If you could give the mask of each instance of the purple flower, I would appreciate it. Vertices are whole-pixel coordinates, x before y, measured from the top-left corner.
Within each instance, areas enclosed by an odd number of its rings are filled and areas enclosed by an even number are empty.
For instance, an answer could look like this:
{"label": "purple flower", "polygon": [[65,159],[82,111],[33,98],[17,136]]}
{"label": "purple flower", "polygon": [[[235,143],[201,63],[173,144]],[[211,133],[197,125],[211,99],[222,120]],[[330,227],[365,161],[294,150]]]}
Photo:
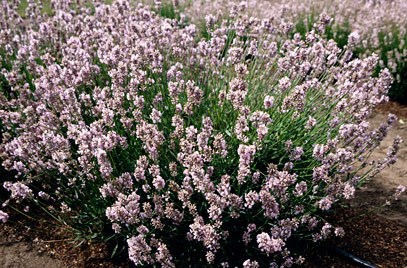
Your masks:
{"label": "purple flower", "polygon": [[9,215],[1,210],[0,211],[0,221],[2,221],[4,223],[8,220],[9,216]]}
{"label": "purple flower", "polygon": [[257,241],[259,249],[264,252],[268,255],[275,252],[282,251],[282,249],[285,245],[285,242],[281,239],[280,238],[274,239],[276,238],[271,238],[267,233],[263,232],[262,233],[257,235]]}

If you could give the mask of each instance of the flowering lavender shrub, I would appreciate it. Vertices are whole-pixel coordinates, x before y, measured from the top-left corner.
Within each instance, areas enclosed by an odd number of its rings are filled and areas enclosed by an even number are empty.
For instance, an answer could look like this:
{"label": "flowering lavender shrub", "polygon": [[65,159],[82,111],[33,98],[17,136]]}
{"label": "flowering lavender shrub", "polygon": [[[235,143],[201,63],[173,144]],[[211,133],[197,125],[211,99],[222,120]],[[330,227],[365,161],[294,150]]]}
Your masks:
{"label": "flowering lavender shrub", "polygon": [[[320,33],[332,20],[322,15],[303,41],[298,33],[291,37],[292,23],[244,16],[245,4],[233,7],[225,20],[213,14],[206,17],[207,39],[197,40],[196,26],[187,24],[180,18],[164,18],[142,5],[133,6],[127,1],[120,0],[108,5],[95,1],[94,7],[66,1],[51,1],[55,13],[51,17],[41,11],[34,2],[30,2],[25,21],[17,14],[17,2],[3,2],[1,43],[2,67],[1,121],[2,125],[1,155],[5,169],[18,172],[15,180],[4,182],[3,187],[10,192],[10,199],[4,203],[32,200],[73,228],[80,238],[126,241],[129,259],[139,266],[185,267],[191,265],[200,266],[289,267],[304,260],[292,250],[299,240],[321,241],[331,234],[342,235],[342,228],[326,222],[321,216],[339,200],[352,198],[357,187],[395,161],[400,138],[396,138],[385,159],[375,162],[367,158],[385,136],[396,119],[392,114],[378,129],[371,129],[366,120],[374,107],[387,101],[386,93],[393,78],[386,68],[376,77],[372,77],[379,57],[375,55],[362,59],[352,59],[352,45],[340,49],[334,41],[322,38]],[[9,215],[0,210],[0,220],[5,221]]]}
{"label": "flowering lavender shrub", "polygon": [[[406,47],[407,35],[404,20],[406,19],[404,15],[406,9],[406,5],[405,1],[396,1],[362,2],[358,9],[353,10],[354,1],[350,2],[339,2],[330,7],[326,10],[327,7],[322,0],[313,11],[306,9],[302,10],[296,6],[291,10],[296,31],[305,35],[314,23],[321,11],[324,10],[334,19],[333,25],[326,27],[325,37],[336,41],[340,47],[344,47],[349,42],[355,47],[353,51],[356,57],[364,58],[369,56],[373,53],[377,53],[380,59],[377,65],[375,75],[387,67],[395,78],[393,83],[389,90],[388,95],[391,99],[403,103],[407,103],[407,83],[405,83],[407,70],[407,45]],[[311,6],[309,3],[304,6]]]}
{"label": "flowering lavender shrub", "polygon": [[[248,7],[244,14],[253,15],[262,18],[271,18],[278,22],[282,20],[293,23],[296,31],[304,35],[311,29],[321,13],[325,13],[334,20],[332,25],[327,27],[324,36],[329,39],[334,39],[342,49],[348,42],[348,37],[355,46],[354,52],[356,57],[365,58],[374,53],[378,54],[380,58],[375,75],[387,67],[396,79],[387,93],[392,99],[407,104],[407,86],[406,82],[407,64],[407,44],[407,18],[406,14],[407,4],[406,0],[396,0],[392,1],[382,0],[378,1],[352,0],[335,0],[331,1],[323,0],[299,0],[277,1],[248,0],[244,2]],[[238,0],[204,0],[191,2],[183,1],[182,7],[189,18],[199,25],[204,19],[206,14],[223,13],[242,1]]]}

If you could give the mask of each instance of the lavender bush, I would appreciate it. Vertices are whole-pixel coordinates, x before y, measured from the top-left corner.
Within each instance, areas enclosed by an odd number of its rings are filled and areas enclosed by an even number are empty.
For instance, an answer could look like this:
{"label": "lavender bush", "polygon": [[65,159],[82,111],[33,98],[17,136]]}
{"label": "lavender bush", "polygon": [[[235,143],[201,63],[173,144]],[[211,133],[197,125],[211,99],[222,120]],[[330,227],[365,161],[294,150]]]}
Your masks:
{"label": "lavender bush", "polygon": [[[380,58],[376,73],[385,68],[389,69],[395,78],[388,94],[392,99],[407,104],[407,86],[405,82],[407,70],[406,58],[407,54],[407,34],[406,30],[407,20],[407,2],[403,0],[390,1],[386,0],[373,1],[369,0],[335,0],[331,1],[323,0],[304,0],[272,1],[250,0],[244,2],[248,7],[244,13],[250,16],[254,15],[261,18],[272,18],[276,22],[285,21],[293,23],[296,31],[305,35],[313,26],[323,12],[333,19],[333,24],[326,28],[325,38],[334,39],[341,48],[347,44],[349,37],[355,44],[356,48],[354,52],[357,57],[364,58],[376,53]],[[188,18],[199,26],[207,14],[224,13],[241,1],[235,0],[204,0],[202,1],[181,1],[178,5],[185,13]]]}
{"label": "lavender bush", "polygon": [[[352,59],[352,43],[340,49],[334,41],[321,38],[331,19],[322,14],[304,40],[292,31],[292,23],[246,16],[244,4],[234,6],[226,17],[206,15],[207,38],[198,39],[196,25],[186,23],[181,14],[166,19],[156,14],[161,8],[136,5],[120,0],[109,6],[95,0],[93,4],[65,1],[51,1],[54,15],[45,14],[34,1],[29,3],[24,20],[18,13],[18,1],[3,3],[1,42],[2,67],[1,122],[2,132],[1,155],[5,169],[18,172],[15,179],[2,183],[11,196],[4,204],[22,203],[31,200],[70,228],[78,238],[116,243],[126,241],[129,259],[136,265],[171,267],[201,266],[289,267],[304,260],[295,250],[298,241],[319,241],[333,234],[340,236],[344,230],[321,217],[339,200],[352,198],[357,187],[395,161],[400,138],[396,138],[385,159],[375,162],[367,157],[379,145],[396,119],[393,114],[377,129],[371,129],[366,120],[374,107],[387,101],[386,93],[393,78],[386,68],[376,77],[372,77],[379,57],[374,55],[361,59]],[[8,215],[0,210],[0,220],[5,221]]]}

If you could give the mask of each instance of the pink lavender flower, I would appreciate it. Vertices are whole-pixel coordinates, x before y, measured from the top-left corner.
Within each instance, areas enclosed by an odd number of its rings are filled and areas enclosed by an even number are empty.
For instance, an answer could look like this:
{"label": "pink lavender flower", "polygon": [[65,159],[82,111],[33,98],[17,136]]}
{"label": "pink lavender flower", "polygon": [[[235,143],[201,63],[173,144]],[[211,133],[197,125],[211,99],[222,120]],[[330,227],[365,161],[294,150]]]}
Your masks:
{"label": "pink lavender flower", "polygon": [[161,117],[162,113],[156,109],[154,108],[153,107],[151,114],[151,119],[153,123],[157,123],[161,122]]}
{"label": "pink lavender flower", "polygon": [[279,89],[283,92],[289,90],[291,86],[291,82],[289,78],[288,77],[284,77],[280,79],[278,83]]}
{"label": "pink lavender flower", "polygon": [[269,109],[273,106],[274,102],[274,97],[272,96],[266,96],[264,100],[264,107],[265,109]]}
{"label": "pink lavender flower", "polygon": [[159,263],[163,266],[162,267],[174,268],[175,266],[171,259],[173,259],[167,247],[164,243],[160,242],[159,242],[156,254],[155,253],[155,257],[158,263]]}
{"label": "pink lavender flower", "polygon": [[245,194],[245,207],[250,208],[248,209],[252,208],[255,204],[255,203],[259,201],[259,198],[258,193],[252,190],[249,191],[249,192]]}
{"label": "pink lavender flower", "polygon": [[256,261],[252,261],[249,259],[245,261],[244,260],[243,267],[244,268],[257,268],[259,267],[259,263]]}
{"label": "pink lavender flower", "polygon": [[304,151],[302,147],[296,147],[290,154],[290,160],[293,161],[297,161],[301,159],[301,157],[304,153]]}
{"label": "pink lavender flower", "polygon": [[402,185],[399,185],[396,190],[395,194],[393,195],[395,200],[399,200],[398,199],[402,194],[406,192],[406,186]]}
{"label": "pink lavender flower", "polygon": [[321,230],[321,234],[324,239],[326,239],[331,233],[332,226],[328,223],[325,223]]}
{"label": "pink lavender flower", "polygon": [[328,151],[328,146],[321,144],[314,144],[313,155],[313,157],[320,161],[322,161],[324,158],[325,153]]}
{"label": "pink lavender flower", "polygon": [[263,232],[262,233],[257,235],[257,241],[259,249],[264,252],[268,255],[275,252],[282,251],[282,249],[285,245],[285,242],[281,239],[280,238],[274,239],[276,238],[271,238],[267,233]]}
{"label": "pink lavender flower", "polygon": [[240,144],[238,149],[238,153],[240,157],[239,160],[243,165],[249,165],[253,159],[254,154],[255,156],[256,150],[256,149],[254,145],[249,145],[249,146],[241,144]]}
{"label": "pink lavender flower", "polygon": [[336,228],[335,228],[334,232],[336,236],[341,237],[343,237],[345,233],[343,229],[344,228],[338,227]]}
{"label": "pink lavender flower", "polygon": [[156,189],[159,190],[163,189],[165,187],[165,183],[164,179],[160,176],[158,176],[153,179],[153,184]]}
{"label": "pink lavender flower", "polygon": [[150,255],[152,249],[147,243],[147,242],[143,236],[144,235],[137,235],[139,236],[132,237],[127,240],[127,242],[129,249],[129,256],[130,260],[134,262],[137,265],[146,264],[150,264],[155,263],[153,259]]}
{"label": "pink lavender flower", "polygon": [[315,126],[317,122],[316,119],[312,118],[314,117],[309,116],[309,118],[304,128],[308,130],[309,130]]}
{"label": "pink lavender flower", "polygon": [[331,196],[327,196],[323,198],[319,201],[318,202],[318,207],[322,209],[322,210],[326,210],[330,209],[334,201],[332,197]]}
{"label": "pink lavender flower", "polygon": [[358,32],[352,32],[348,37],[348,44],[352,45],[356,45],[358,44],[360,40],[360,36]]}
{"label": "pink lavender flower", "polygon": [[261,190],[259,194],[260,200],[262,204],[262,207],[265,211],[264,215],[267,217],[272,218],[277,218],[279,214],[279,208],[278,204],[275,199],[270,193],[269,191],[265,190]]}
{"label": "pink lavender flower", "polygon": [[12,183],[8,181],[6,182],[4,182],[3,186],[6,190],[11,191],[11,195],[10,198],[13,199],[20,200],[33,197],[33,195],[32,191],[29,187],[24,184],[20,182]]}
{"label": "pink lavender flower", "polygon": [[354,186],[353,187],[350,183],[346,183],[343,191],[343,195],[345,198],[346,199],[350,199],[354,196],[355,190],[356,190]]}
{"label": "pink lavender flower", "polygon": [[307,190],[307,185],[305,181],[303,181],[299,183],[295,186],[295,190],[294,194],[297,196],[301,196],[304,195],[304,194]]}
{"label": "pink lavender flower", "polygon": [[0,211],[0,221],[2,221],[4,223],[8,220],[9,216],[9,215],[1,210]]}

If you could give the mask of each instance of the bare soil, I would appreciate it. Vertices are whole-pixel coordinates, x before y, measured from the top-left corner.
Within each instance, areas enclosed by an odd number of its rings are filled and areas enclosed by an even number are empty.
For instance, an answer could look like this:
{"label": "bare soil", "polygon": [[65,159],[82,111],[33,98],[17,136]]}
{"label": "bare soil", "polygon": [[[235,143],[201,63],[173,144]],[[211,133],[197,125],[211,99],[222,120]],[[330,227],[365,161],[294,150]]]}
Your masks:
{"label": "bare soil", "polygon": [[[379,210],[378,207],[384,204],[386,200],[393,201],[392,197],[398,185],[407,185],[407,107],[401,106],[398,111],[393,108],[398,106],[395,103],[394,106],[390,106],[392,111],[398,114],[399,120],[380,145],[372,154],[371,158],[374,160],[386,158],[387,148],[392,145],[393,137],[400,136],[404,142],[401,144],[398,156],[398,161],[393,165],[385,169],[372,180],[364,185],[356,194],[354,199],[349,202],[350,207],[357,208],[368,211],[375,210],[375,215],[406,225],[407,227],[407,194],[400,196],[399,201],[392,202],[392,206],[387,206]],[[369,121],[373,127],[378,127],[382,122],[386,120],[387,116],[383,111],[375,114]]]}
{"label": "bare soil", "polygon": [[37,267],[48,268],[63,267],[63,263],[60,261],[49,257],[48,254],[36,248],[34,248],[32,243],[18,241],[12,242],[7,241],[4,237],[0,237],[0,267],[5,268],[28,268]]}
{"label": "bare soil", "polygon": [[[392,138],[398,135],[405,141],[401,146],[399,153],[399,161],[394,165],[384,170],[377,176],[356,192],[356,196],[351,202],[344,202],[344,206],[328,216],[332,221],[343,227],[346,233],[343,239],[332,239],[326,242],[345,250],[379,267],[386,268],[407,268],[407,194],[401,196],[398,201],[394,201],[392,197],[396,187],[401,184],[407,185],[407,106],[402,106],[394,102],[390,102],[376,111],[370,120],[372,127],[377,127],[381,122],[385,121],[389,112],[396,114],[400,119],[380,146],[372,155],[372,159],[379,159],[386,156],[386,148],[392,144]],[[129,261],[124,261],[120,264],[111,262],[105,245],[94,246],[85,243],[74,249],[72,244],[66,243],[61,235],[52,231],[39,234],[35,229],[31,230],[21,226],[27,225],[34,227],[35,223],[24,221],[21,225],[5,224],[0,224],[0,268],[26,268],[101,267],[130,267]],[[329,252],[322,246],[308,253],[307,262],[301,267],[315,268],[319,267],[338,268],[345,268],[359,267]],[[386,200],[392,201],[392,205],[383,207]]]}

